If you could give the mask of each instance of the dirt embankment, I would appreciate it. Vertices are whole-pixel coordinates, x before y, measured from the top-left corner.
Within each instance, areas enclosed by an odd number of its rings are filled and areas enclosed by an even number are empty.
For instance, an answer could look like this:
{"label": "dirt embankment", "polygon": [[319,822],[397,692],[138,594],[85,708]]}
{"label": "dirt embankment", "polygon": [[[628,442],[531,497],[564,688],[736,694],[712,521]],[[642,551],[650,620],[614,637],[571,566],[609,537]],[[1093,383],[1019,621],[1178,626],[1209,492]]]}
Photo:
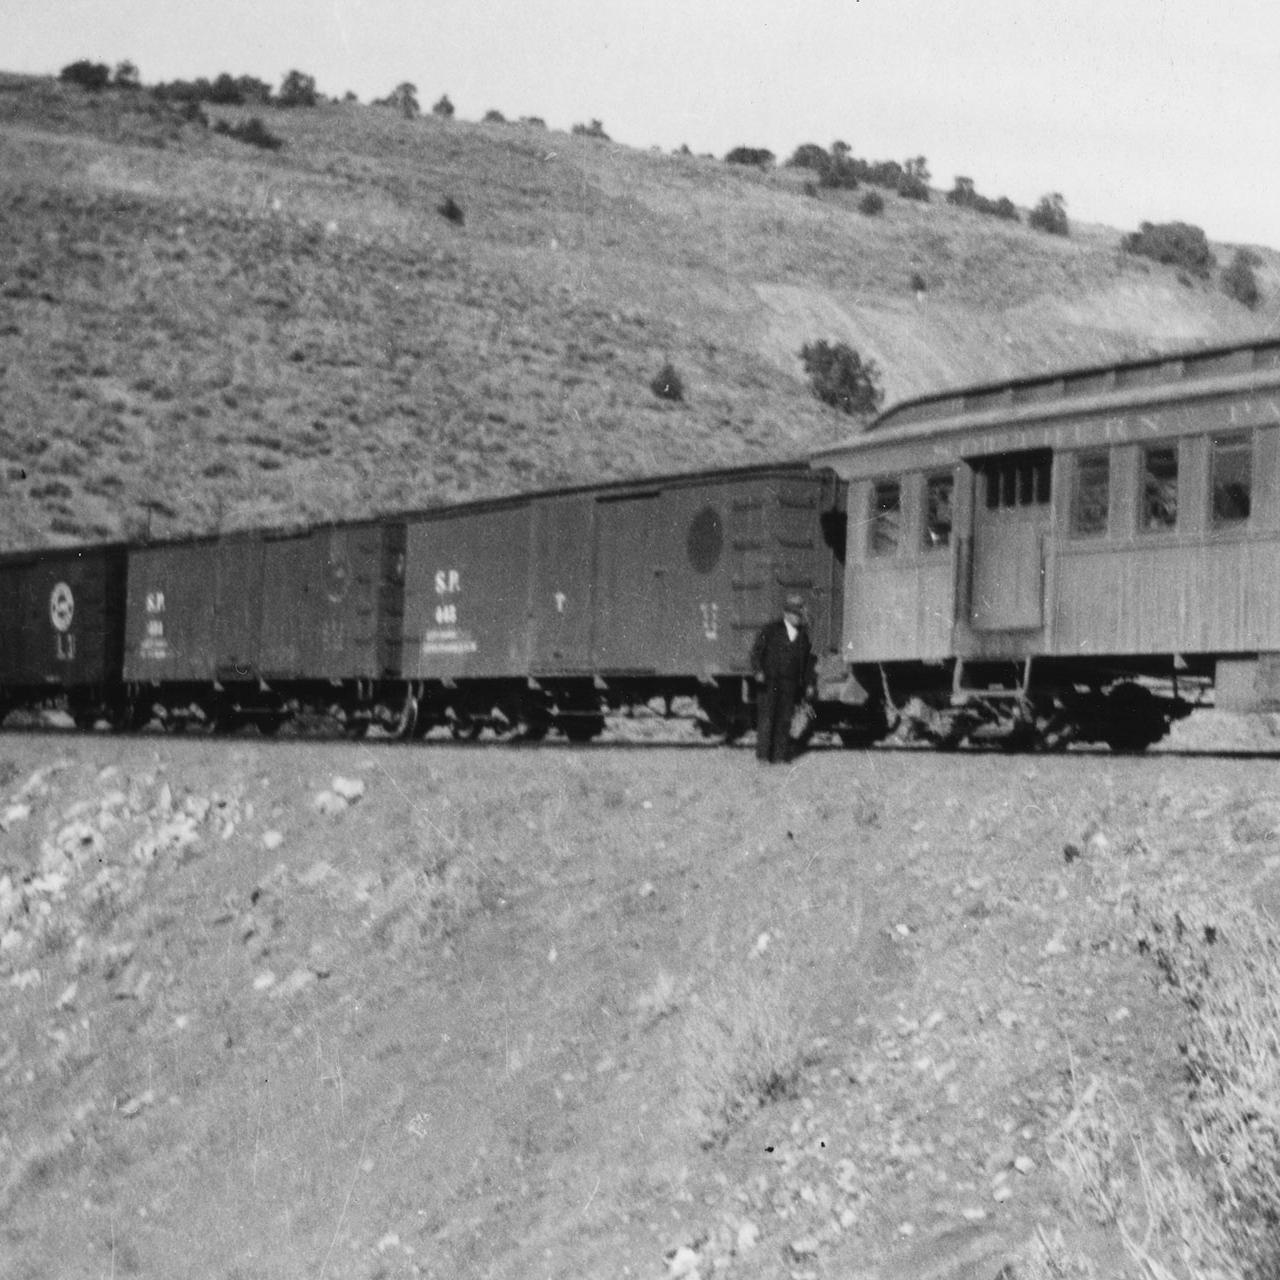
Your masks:
{"label": "dirt embankment", "polygon": [[1143,1125],[1181,1116],[1186,1011],[1143,945],[1158,902],[1274,901],[1280,881],[1280,777],[1272,760],[816,751],[786,770],[761,770],[747,751],[675,745],[523,749],[9,735],[0,741],[0,1203],[0,1271],[7,1276],[482,1276],[985,1277],[1035,1244],[1081,1274],[1124,1275],[1132,1256],[1065,1158],[1064,1127],[1090,1087],[1113,1089]]}

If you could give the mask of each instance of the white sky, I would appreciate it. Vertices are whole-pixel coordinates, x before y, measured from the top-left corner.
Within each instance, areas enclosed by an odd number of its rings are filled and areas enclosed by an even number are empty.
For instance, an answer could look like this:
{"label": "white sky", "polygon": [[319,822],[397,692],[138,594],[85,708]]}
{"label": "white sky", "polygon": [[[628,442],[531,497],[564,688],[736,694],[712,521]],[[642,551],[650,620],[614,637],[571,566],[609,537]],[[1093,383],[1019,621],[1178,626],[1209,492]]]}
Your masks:
{"label": "white sky", "polygon": [[315,76],[321,92],[370,100],[406,80],[416,84],[424,110],[447,91],[461,119],[477,120],[491,107],[511,118],[538,114],[554,129],[597,118],[619,143],[722,154],[735,145],[765,146],[784,159],[802,142],[848,141],[856,155],[877,159],[926,155],[935,186],[949,188],[957,173],[973,177],[980,193],[1031,206],[1046,192],[1062,192],[1070,217],[1134,230],[1140,221],[1193,221],[1215,239],[1280,246],[1280,12],[1264,0],[842,0],[203,0],[1,0],[0,70],[53,74],[76,58],[137,64],[144,82],[232,73],[254,75],[274,85],[293,67]]}

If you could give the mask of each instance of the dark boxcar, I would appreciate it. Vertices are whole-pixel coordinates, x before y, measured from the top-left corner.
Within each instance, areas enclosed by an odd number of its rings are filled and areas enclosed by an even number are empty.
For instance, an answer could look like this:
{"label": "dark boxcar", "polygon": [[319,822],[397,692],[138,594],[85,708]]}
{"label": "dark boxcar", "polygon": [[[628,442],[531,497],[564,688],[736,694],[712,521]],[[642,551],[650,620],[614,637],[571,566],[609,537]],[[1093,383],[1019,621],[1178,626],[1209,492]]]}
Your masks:
{"label": "dark boxcar", "polygon": [[122,665],[126,558],[123,547],[110,545],[89,548],[49,550],[0,558],[0,703],[20,705],[39,700],[41,694],[67,693],[72,713],[89,715],[103,709],[119,689]]}
{"label": "dark boxcar", "polygon": [[778,613],[784,594],[797,589],[808,595],[815,643],[823,651],[835,648],[841,578],[843,488],[834,474],[791,464],[589,487],[415,515],[407,520],[403,672],[422,689],[428,719],[460,727],[523,721],[530,732],[555,723],[573,738],[600,732],[603,708],[644,702],[654,697],[696,695],[709,712],[733,704],[719,719],[749,719],[748,654],[757,628]]}
{"label": "dark boxcar", "polygon": [[694,676],[704,680],[747,672],[750,645],[758,628],[779,613],[783,596],[794,590],[807,596],[814,647],[823,652],[830,643],[837,618],[843,531],[840,521],[841,488],[834,474],[796,465],[679,477],[600,494],[596,506],[596,592],[592,664],[601,675],[645,674]]}
{"label": "dark boxcar", "polygon": [[393,680],[399,676],[404,562],[404,525],[399,520],[375,523],[321,527],[292,534],[269,535],[264,542],[260,672],[269,681],[324,680]]}
{"label": "dark boxcar", "polygon": [[264,534],[250,533],[226,537],[136,547],[130,550],[126,620],[125,679],[132,682],[209,683],[218,680],[249,680],[257,675],[261,626]]}
{"label": "dark boxcar", "polygon": [[803,590],[810,598],[814,639],[825,645],[837,614],[831,607],[841,584],[833,523],[841,488],[834,474],[796,465],[686,476],[537,495],[526,499],[425,513],[407,521],[403,671],[408,678],[447,680],[558,675],[707,677],[744,672],[754,631],[775,614],[788,590]]}

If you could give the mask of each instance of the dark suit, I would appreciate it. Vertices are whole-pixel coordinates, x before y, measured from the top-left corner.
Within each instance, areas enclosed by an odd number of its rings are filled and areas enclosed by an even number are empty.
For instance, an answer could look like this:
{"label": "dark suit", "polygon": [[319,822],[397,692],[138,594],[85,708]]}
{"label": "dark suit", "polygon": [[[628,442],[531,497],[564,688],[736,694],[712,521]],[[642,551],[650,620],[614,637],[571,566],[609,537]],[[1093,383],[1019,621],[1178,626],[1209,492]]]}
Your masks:
{"label": "dark suit", "polygon": [[800,625],[794,640],[789,639],[784,620],[779,619],[765,625],[757,635],[751,651],[751,669],[759,680],[756,754],[762,761],[783,762],[791,757],[790,727],[795,706],[810,679],[811,645],[806,627]]}

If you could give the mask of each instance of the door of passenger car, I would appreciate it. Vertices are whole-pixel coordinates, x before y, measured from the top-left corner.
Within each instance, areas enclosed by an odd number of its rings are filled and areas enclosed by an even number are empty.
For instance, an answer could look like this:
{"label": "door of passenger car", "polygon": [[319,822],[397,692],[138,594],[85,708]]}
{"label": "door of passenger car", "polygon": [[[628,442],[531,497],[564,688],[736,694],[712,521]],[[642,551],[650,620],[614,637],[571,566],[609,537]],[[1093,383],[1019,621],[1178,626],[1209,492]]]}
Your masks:
{"label": "door of passenger car", "polygon": [[975,486],[969,623],[977,631],[1037,630],[1044,625],[1045,536],[1050,526],[1052,487],[1052,454],[1046,449],[974,459]]}

